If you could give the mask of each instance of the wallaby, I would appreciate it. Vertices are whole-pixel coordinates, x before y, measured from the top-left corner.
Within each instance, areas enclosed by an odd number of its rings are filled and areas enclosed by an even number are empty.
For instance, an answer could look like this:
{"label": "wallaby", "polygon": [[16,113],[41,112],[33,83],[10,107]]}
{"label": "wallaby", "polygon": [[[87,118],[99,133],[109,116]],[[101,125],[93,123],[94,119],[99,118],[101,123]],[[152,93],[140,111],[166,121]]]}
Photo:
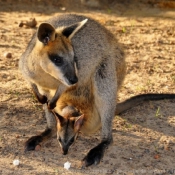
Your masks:
{"label": "wallaby", "polygon": [[[112,141],[112,120],[115,114],[115,111],[117,92],[122,82],[125,75],[125,64],[124,53],[119,46],[118,42],[112,33],[93,19],[78,15],[68,14],[69,15],[64,15],[53,18],[44,23],[40,24],[39,28],[32,38],[26,50],[21,57],[19,64],[20,69],[26,79],[32,86],[37,96],[38,94],[47,97],[48,104],[53,97],[56,99],[69,87],[75,84],[80,89],[86,85],[91,84],[93,99],[102,124],[101,137],[101,142],[88,153],[85,161],[87,166],[88,165],[99,162],[105,150]],[[47,104],[45,104],[46,118],[48,122],[48,128],[39,136],[35,136],[29,139],[26,144],[26,150],[31,150],[35,148],[36,144],[40,143],[45,138],[52,134],[54,126],[54,116],[47,108]],[[45,103],[46,99],[45,97],[39,101]],[[83,92],[87,94],[89,92]],[[54,97],[55,94],[57,98]]]}
{"label": "wallaby", "polygon": [[[34,150],[35,146],[51,135],[56,127],[55,118],[53,112],[48,109],[48,105],[50,109],[55,108],[55,104],[60,95],[66,91],[66,89],[76,86],[76,95],[78,99],[83,94],[84,97],[93,98],[93,107],[96,112],[92,115],[98,116],[100,120],[101,130],[101,142],[96,147],[92,148],[84,159],[85,166],[99,163],[106,149],[112,141],[112,121],[115,114],[117,93],[121,85],[125,75],[125,58],[124,53],[113,34],[93,19],[82,16],[72,14],[68,14],[52,18],[44,23],[40,24],[37,31],[33,36],[19,62],[19,67],[23,75],[30,84],[38,100],[44,104],[45,114],[47,121],[47,127],[45,131],[39,135],[31,137],[26,143],[26,150]],[[87,115],[78,112],[84,121]],[[124,109],[120,104],[120,111]],[[81,120],[76,121],[81,124]]]}

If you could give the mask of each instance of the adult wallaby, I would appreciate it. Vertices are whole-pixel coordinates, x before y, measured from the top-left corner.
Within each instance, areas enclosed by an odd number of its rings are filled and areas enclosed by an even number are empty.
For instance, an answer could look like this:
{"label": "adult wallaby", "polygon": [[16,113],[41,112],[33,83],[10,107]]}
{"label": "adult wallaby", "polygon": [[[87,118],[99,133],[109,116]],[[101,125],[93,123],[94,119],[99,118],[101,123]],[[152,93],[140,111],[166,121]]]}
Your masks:
{"label": "adult wallaby", "polygon": [[[44,103],[46,102],[46,97],[49,102],[54,97],[55,93],[57,97],[70,86],[75,84],[80,89],[86,85],[91,84],[93,98],[100,117],[102,127],[101,134],[101,142],[88,153],[86,157],[86,165],[88,165],[99,162],[105,150],[112,141],[112,120],[115,114],[117,92],[122,82],[125,75],[125,65],[124,54],[113,34],[94,20],[83,16],[69,14],[53,18],[40,25],[22,56],[19,63],[20,70],[26,79],[34,88],[36,95],[40,94],[45,97],[40,101]],[[54,115],[47,109],[46,104],[45,107],[46,113],[46,117],[48,121],[48,128],[42,134],[43,137],[38,136],[34,136],[27,141],[26,150],[32,150],[45,137],[52,133],[54,126]]]}
{"label": "adult wallaby", "polygon": [[35,146],[51,135],[54,131],[55,127],[55,118],[52,112],[47,108],[54,108],[59,97],[66,89],[76,85],[77,90],[76,97],[83,95],[88,98],[90,93],[93,98],[93,104],[95,107],[96,112],[100,119],[101,128],[101,142],[96,147],[92,148],[84,159],[85,165],[86,166],[99,163],[106,149],[112,141],[112,122],[116,109],[116,104],[117,92],[120,87],[125,75],[125,63],[124,54],[113,34],[94,20],[83,16],[69,14],[55,17],[40,25],[37,31],[33,36],[19,62],[19,67],[23,75],[30,84],[36,96],[40,102],[44,104],[46,118],[47,120],[47,127],[45,131],[39,135],[31,137],[26,143],[26,150],[31,150],[35,149]]}

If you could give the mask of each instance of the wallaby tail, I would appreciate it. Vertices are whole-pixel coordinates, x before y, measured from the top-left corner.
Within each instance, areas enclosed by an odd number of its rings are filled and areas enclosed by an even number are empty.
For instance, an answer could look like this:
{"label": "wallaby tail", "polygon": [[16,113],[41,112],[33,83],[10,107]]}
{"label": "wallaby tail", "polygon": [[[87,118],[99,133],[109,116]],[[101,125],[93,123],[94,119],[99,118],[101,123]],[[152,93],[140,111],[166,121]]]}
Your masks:
{"label": "wallaby tail", "polygon": [[116,105],[116,109],[115,114],[117,115],[122,113],[123,112],[144,102],[144,101],[148,101],[153,100],[153,101],[158,100],[171,99],[175,99],[175,94],[140,94],[142,95],[137,95],[130,98],[124,101],[119,103]]}

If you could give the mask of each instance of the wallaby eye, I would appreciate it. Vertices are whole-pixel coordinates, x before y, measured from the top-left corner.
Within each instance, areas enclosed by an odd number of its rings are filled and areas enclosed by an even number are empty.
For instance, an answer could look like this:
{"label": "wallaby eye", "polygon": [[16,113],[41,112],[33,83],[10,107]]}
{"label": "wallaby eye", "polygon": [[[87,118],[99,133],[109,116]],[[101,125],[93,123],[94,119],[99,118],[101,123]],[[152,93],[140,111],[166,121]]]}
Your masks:
{"label": "wallaby eye", "polygon": [[63,64],[63,58],[55,54],[49,54],[49,58],[55,65],[60,66]]}

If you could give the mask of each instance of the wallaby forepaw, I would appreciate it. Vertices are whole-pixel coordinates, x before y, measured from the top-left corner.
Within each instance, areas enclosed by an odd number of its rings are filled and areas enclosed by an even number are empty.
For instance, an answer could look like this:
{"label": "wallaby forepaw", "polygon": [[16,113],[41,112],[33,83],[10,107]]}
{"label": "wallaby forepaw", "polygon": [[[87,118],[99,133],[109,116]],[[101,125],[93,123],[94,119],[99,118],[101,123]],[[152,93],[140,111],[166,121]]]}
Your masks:
{"label": "wallaby forepaw", "polygon": [[38,99],[41,104],[43,104],[47,103],[47,97],[43,95],[44,96],[42,96],[39,98]]}
{"label": "wallaby forepaw", "polygon": [[103,156],[103,151],[101,148],[100,150],[98,146],[90,150],[88,154],[87,153],[87,157],[86,155],[82,161],[82,167],[86,167],[91,165],[94,164],[96,165],[99,164]]}
{"label": "wallaby forepaw", "polygon": [[56,107],[56,103],[50,101],[48,104],[48,109],[52,110],[53,109]]}
{"label": "wallaby forepaw", "polygon": [[28,151],[35,150],[36,146],[40,144],[38,143],[41,143],[42,139],[41,136],[34,136],[32,137],[25,142],[25,151]]}

